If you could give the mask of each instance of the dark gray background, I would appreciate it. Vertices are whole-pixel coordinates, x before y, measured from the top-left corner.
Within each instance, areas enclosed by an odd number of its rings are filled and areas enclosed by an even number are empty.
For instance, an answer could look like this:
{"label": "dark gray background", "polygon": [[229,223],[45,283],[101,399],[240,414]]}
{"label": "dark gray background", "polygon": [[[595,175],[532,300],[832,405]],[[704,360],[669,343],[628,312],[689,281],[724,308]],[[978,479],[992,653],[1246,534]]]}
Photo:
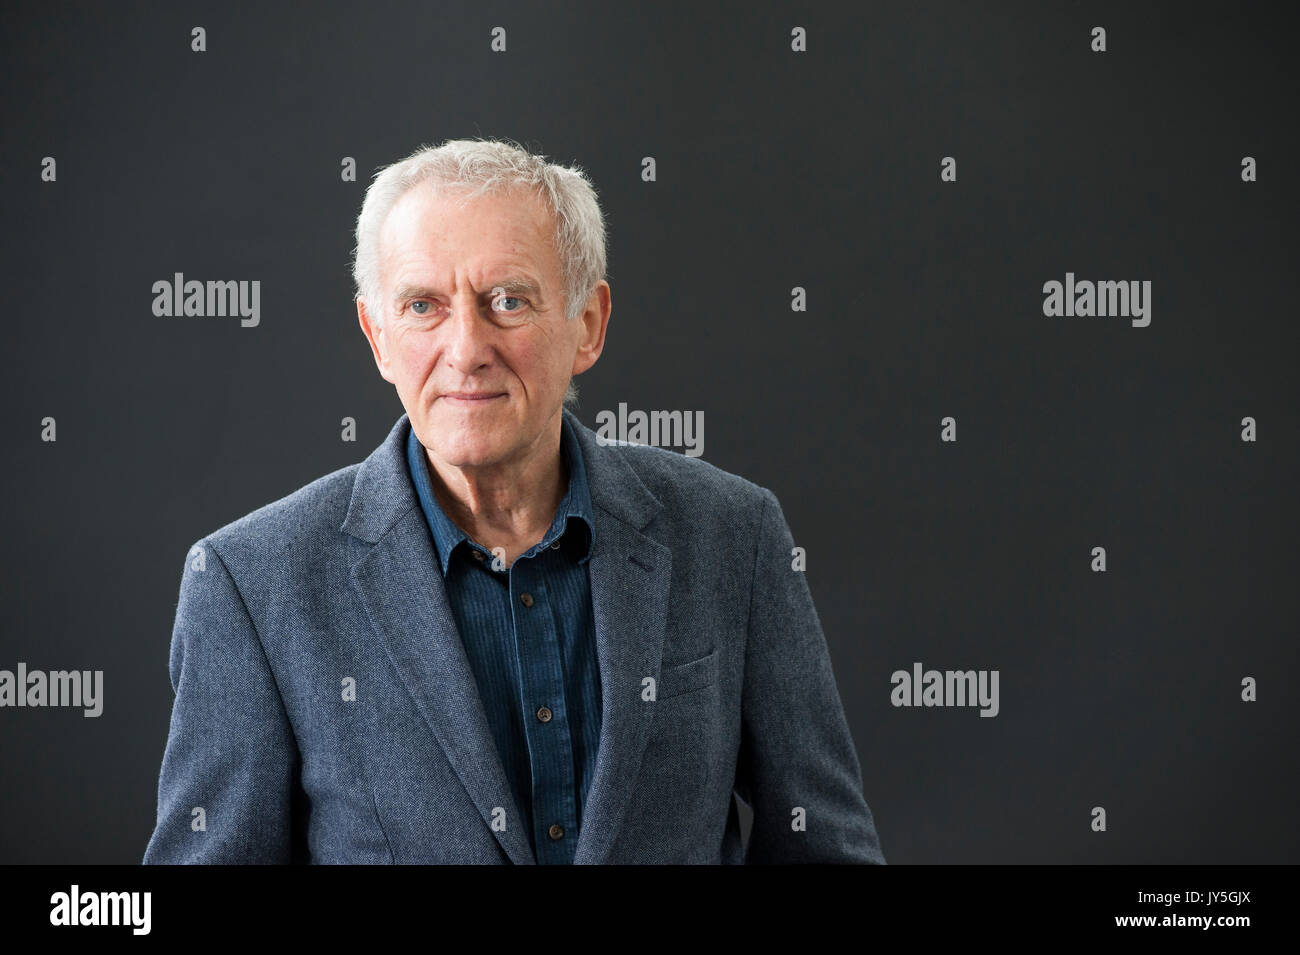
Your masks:
{"label": "dark gray background", "polygon": [[[78,710],[0,709],[0,862],[138,862],[150,833],[171,704],[167,649],[186,549],[202,535],[373,450],[403,410],[358,331],[348,272],[354,222],[370,174],[423,144],[464,136],[506,136],[591,174],[608,217],[613,311],[604,358],[579,380],[583,421],[605,408],[704,410],[705,460],[775,490],[801,547],[889,862],[1296,862],[1296,182],[1294,39],[1266,5],[1008,4],[580,4],[370,3],[341,6],[188,4],[8,5],[0,59],[5,81],[2,164],[6,322],[0,668],[105,670],[105,713],[89,720]],[[153,317],[151,284],[179,270],[192,278],[262,280],[262,323]],[[1001,712],[891,707],[889,674],[912,665],[1001,670]],[[1043,317],[1041,284],[1076,277],[1153,281],[1153,323]],[[791,26],[808,28],[809,52],[789,51]],[[939,160],[957,157],[959,182],[940,183]],[[944,415],[958,418],[958,443],[938,441]],[[1258,158],[1259,182],[1240,182],[1242,156]],[[340,182],[341,157],[357,157],[359,182]],[[1244,675],[1259,679],[1259,702],[1239,701]],[[808,312],[789,311],[792,286],[808,288]],[[341,417],[358,420],[358,444],[340,442]],[[208,53],[190,52],[192,26],[207,27]],[[1258,443],[1238,439],[1244,415],[1259,420]],[[1107,27],[1109,53],[1090,52],[1094,25]],[[495,25],[508,28],[508,53],[488,50]],[[57,444],[39,440],[43,416],[58,418]],[[1095,545],[1108,548],[1108,573],[1088,569]],[[658,182],[639,180],[644,155],[658,158]],[[58,159],[58,183],[39,181],[45,155]],[[1090,831],[1094,805],[1107,808],[1109,832]]]}

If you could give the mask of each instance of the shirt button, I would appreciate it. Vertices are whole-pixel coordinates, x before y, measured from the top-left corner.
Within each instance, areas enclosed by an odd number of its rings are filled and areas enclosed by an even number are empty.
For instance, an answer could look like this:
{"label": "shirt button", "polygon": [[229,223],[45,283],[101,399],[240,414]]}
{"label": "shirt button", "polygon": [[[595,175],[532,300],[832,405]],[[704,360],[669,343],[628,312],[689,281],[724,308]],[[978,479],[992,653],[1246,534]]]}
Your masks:
{"label": "shirt button", "polygon": [[525,592],[520,595],[521,601],[525,607],[532,607],[534,600],[530,593]]}
{"label": "shirt button", "polygon": [[537,715],[538,720],[544,723],[548,723],[552,718],[553,715],[551,710],[547,706],[543,706],[538,709],[536,716]]}
{"label": "shirt button", "polygon": [[557,549],[561,546],[561,542],[558,538],[557,540],[553,542],[549,545],[550,549]]}
{"label": "shirt button", "polygon": [[477,549],[470,549],[474,559],[481,562],[485,559],[485,554]]}
{"label": "shirt button", "polygon": [[558,824],[553,824],[549,827],[548,834],[551,839],[557,841],[563,837],[565,833],[564,828]]}

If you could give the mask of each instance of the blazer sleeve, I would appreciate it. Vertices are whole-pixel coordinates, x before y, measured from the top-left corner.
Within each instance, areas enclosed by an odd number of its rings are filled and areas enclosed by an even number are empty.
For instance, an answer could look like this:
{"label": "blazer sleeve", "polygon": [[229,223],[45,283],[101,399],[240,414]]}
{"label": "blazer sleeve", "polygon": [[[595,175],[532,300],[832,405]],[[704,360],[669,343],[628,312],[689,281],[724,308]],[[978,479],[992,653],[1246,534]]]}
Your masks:
{"label": "blazer sleeve", "polygon": [[183,576],[170,649],[170,677],[175,696],[159,781],[156,825],[145,852],[143,864],[214,863],[288,863],[294,860],[291,806],[299,759],[295,738],[279,691],[250,614],[227,567],[211,545],[201,540],[202,562],[192,547]]}
{"label": "blazer sleeve", "polygon": [[755,813],[745,859],[746,863],[885,863],[873,819],[863,794],[861,771],[835,681],[827,646],[804,573],[792,568],[794,540],[776,496],[763,489],[742,693],[742,736],[735,789]]}

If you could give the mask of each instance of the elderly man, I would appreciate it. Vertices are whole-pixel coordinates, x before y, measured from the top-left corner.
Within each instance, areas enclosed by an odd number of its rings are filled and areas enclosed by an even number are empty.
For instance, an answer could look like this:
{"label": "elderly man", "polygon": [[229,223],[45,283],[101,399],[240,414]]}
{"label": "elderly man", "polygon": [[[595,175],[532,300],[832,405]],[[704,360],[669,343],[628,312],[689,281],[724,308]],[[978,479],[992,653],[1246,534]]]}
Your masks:
{"label": "elderly man", "polygon": [[[701,461],[657,448],[600,440],[564,406],[574,395],[572,380],[600,358],[611,309],[602,214],[587,176],[503,142],[467,139],[420,151],[376,175],[358,220],[355,271],[358,318],[381,375],[394,385],[405,411],[374,453],[210,534],[194,545],[182,581],[169,662],[175,700],[159,785],[157,822],[144,862],[613,863],[884,862],[814,604],[802,573],[792,568],[792,536],[773,493]],[[737,797],[753,809],[751,837],[742,844]]]}

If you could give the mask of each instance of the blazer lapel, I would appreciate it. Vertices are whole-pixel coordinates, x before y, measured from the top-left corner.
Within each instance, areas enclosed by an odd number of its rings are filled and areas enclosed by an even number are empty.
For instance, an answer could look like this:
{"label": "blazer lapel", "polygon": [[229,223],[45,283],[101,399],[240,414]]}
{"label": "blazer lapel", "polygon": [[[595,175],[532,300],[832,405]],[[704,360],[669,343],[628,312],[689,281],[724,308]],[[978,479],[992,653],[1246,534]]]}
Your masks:
{"label": "blazer lapel", "polygon": [[605,863],[620,828],[637,779],[653,719],[654,704],[642,700],[643,678],[658,679],[665,631],[671,563],[671,552],[625,523],[596,509],[596,525],[589,568],[602,697],[602,723],[594,773],[582,816],[574,863]]}
{"label": "blazer lapel", "polygon": [[[384,441],[359,467],[347,516],[340,530],[370,544],[352,567],[352,582],[392,663],[488,826],[495,806],[506,807],[508,821],[520,819],[450,607],[426,525],[406,469],[404,449],[410,419],[403,414]],[[666,626],[672,562],[670,549],[642,532],[662,506],[617,449],[600,445],[595,434],[566,409],[581,445],[592,501],[595,524],[589,569],[602,698],[602,724],[593,778],[583,809],[575,863],[604,863],[612,850],[634,788],[654,718],[654,704],[642,700],[643,679],[659,677]],[[494,833],[510,860],[522,864],[536,864],[529,840],[519,824]]]}
{"label": "blazer lapel", "polygon": [[536,860],[513,798],[446,594],[428,530],[406,470],[404,448],[409,419],[403,415],[384,442],[360,467],[343,531],[372,544],[352,567],[352,582],[369,615],[374,630],[425,721],[489,828],[495,806],[506,809],[507,828],[493,832],[510,859],[517,864],[535,864]]}
{"label": "blazer lapel", "polygon": [[606,863],[619,831],[639,774],[654,715],[654,704],[642,700],[643,678],[658,679],[665,635],[671,568],[671,550],[641,532],[662,506],[616,449],[599,445],[595,435],[566,410],[579,438],[591,492],[595,525],[589,570],[602,697],[602,725],[592,782],[583,809],[575,863]]}

